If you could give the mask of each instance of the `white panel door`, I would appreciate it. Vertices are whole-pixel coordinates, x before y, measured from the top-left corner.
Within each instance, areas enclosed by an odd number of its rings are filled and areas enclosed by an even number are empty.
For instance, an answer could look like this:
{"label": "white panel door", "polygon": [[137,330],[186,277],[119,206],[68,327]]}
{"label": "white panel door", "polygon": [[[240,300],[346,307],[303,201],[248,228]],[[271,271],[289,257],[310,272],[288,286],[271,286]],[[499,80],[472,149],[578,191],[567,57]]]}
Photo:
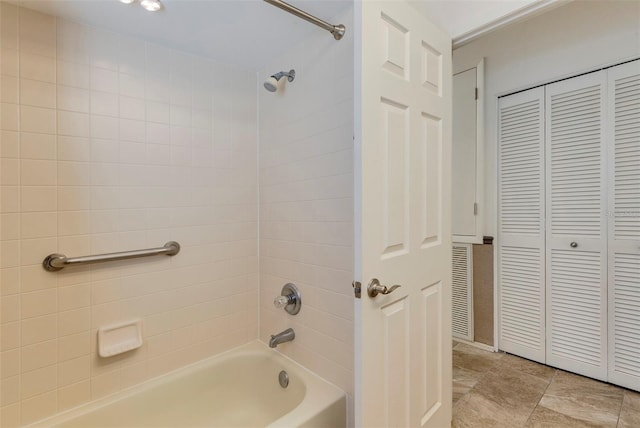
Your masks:
{"label": "white panel door", "polygon": [[[406,1],[356,2],[356,19],[362,26],[356,32],[356,52],[361,61],[355,74],[361,78],[360,95],[356,102],[356,208],[356,277],[363,281],[362,298],[356,300],[356,426],[417,427],[450,427],[451,415],[451,268],[451,40],[443,31],[433,25]],[[394,284],[402,285],[389,294],[367,295],[367,283],[374,278],[390,288]]]}
{"label": "white panel door", "polygon": [[547,364],[602,380],[607,378],[606,348],[607,344],[607,290],[606,261],[607,241],[606,214],[606,146],[605,142],[606,72],[597,72],[548,85],[546,89],[546,147],[547,245],[546,282],[547,314]]}
{"label": "white panel door", "polygon": [[545,294],[544,284],[545,261],[544,206],[544,88],[536,88],[499,99],[499,141],[498,178],[499,194],[498,209],[499,213],[498,232],[499,334],[499,349],[543,363],[545,362]]}
{"label": "white panel door", "polygon": [[609,276],[609,317],[608,339],[609,347],[609,381],[636,390],[640,390],[640,60],[608,69],[608,114],[609,178],[608,184],[609,202]]}

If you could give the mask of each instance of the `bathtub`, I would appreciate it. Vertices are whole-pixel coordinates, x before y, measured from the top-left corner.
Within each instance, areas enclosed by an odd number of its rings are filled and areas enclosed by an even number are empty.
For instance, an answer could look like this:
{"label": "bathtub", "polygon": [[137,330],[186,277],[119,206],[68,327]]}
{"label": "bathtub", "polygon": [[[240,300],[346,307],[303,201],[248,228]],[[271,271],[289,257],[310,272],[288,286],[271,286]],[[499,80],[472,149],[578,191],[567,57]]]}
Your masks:
{"label": "bathtub", "polygon": [[[45,427],[262,427],[344,427],[346,423],[346,397],[344,392],[261,343],[256,341],[147,382],[123,392],[55,416],[31,426]],[[286,388],[280,387],[279,374],[283,369],[288,373],[289,383]]]}

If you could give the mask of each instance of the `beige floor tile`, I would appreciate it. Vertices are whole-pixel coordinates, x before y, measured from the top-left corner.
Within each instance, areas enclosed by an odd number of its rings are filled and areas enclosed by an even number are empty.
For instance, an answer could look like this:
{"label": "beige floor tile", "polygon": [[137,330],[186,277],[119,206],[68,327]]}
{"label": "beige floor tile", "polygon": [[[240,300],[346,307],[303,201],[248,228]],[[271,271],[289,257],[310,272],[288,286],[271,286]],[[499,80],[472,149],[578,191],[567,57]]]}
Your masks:
{"label": "beige floor tile", "polygon": [[464,343],[456,343],[453,352],[453,414],[452,427],[461,428],[591,428],[595,427],[628,428],[640,428],[640,393],[635,392],[550,367],[508,354],[488,352]]}
{"label": "beige floor tile", "polygon": [[539,405],[546,408],[573,418],[589,422],[601,427],[616,427],[623,398],[623,389],[614,386],[580,376],[558,370],[555,375]]}
{"label": "beige floor tile", "polygon": [[538,406],[534,411],[524,427],[529,428],[585,428],[598,427],[599,425],[594,424],[568,416],[540,406]]}
{"label": "beige floor tile", "polygon": [[510,412],[504,409],[498,404],[477,393],[473,390],[458,401],[454,407],[452,424],[452,428],[512,428],[524,425],[524,420],[521,420]]}
{"label": "beige floor tile", "polygon": [[455,348],[453,355],[453,366],[456,367],[479,372],[486,372],[492,368],[496,361],[500,360],[505,354],[489,352],[467,344],[459,343]]}
{"label": "beige floor tile", "polygon": [[636,428],[640,427],[640,393],[629,391],[624,391],[624,397],[617,428]]}
{"label": "beige floor tile", "polygon": [[484,374],[474,370],[469,370],[458,367],[453,367],[453,403],[456,403],[462,396],[470,391]]}
{"label": "beige floor tile", "polygon": [[556,369],[522,358],[510,354],[506,354],[497,365],[497,367],[502,367],[526,373],[549,382],[555,374]]}
{"label": "beige floor tile", "polygon": [[524,424],[542,397],[548,385],[548,382],[534,376],[504,367],[496,367],[489,372],[479,380],[473,389],[474,392],[497,404],[500,408],[509,412],[520,424]]}

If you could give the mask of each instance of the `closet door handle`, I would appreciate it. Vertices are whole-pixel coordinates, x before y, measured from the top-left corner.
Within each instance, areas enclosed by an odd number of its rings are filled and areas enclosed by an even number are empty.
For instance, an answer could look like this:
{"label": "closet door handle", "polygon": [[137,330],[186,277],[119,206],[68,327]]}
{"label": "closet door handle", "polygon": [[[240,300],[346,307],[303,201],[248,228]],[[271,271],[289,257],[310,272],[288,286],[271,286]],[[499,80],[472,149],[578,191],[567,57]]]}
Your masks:
{"label": "closet door handle", "polygon": [[570,245],[571,248],[576,248],[578,247],[578,243],[574,241],[575,242],[571,242]]}

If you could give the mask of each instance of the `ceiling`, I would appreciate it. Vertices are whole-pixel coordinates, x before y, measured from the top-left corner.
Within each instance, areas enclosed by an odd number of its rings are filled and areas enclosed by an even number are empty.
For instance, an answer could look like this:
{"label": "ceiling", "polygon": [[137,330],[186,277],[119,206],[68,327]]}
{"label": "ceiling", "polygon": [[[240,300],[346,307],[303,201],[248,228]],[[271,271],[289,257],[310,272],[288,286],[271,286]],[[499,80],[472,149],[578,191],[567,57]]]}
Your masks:
{"label": "ceiling", "polygon": [[448,32],[454,41],[463,36],[496,21],[511,15],[518,11],[529,8],[533,5],[539,3],[551,3],[547,0],[430,0],[426,1],[412,1],[412,4],[426,16]]}
{"label": "ceiling", "polygon": [[[114,0],[14,0],[15,3],[56,16],[152,41],[162,45],[229,63],[256,69],[299,39],[315,32],[320,37],[331,37],[327,32],[260,0],[163,0],[164,10],[156,13],[147,12],[136,4],[127,5]],[[447,31],[454,39],[522,8],[545,0],[439,0],[419,1],[413,0],[412,4]],[[353,0],[288,0],[291,4],[334,24],[332,18],[344,11],[352,4]],[[347,32],[352,31],[352,23],[347,23]]]}

